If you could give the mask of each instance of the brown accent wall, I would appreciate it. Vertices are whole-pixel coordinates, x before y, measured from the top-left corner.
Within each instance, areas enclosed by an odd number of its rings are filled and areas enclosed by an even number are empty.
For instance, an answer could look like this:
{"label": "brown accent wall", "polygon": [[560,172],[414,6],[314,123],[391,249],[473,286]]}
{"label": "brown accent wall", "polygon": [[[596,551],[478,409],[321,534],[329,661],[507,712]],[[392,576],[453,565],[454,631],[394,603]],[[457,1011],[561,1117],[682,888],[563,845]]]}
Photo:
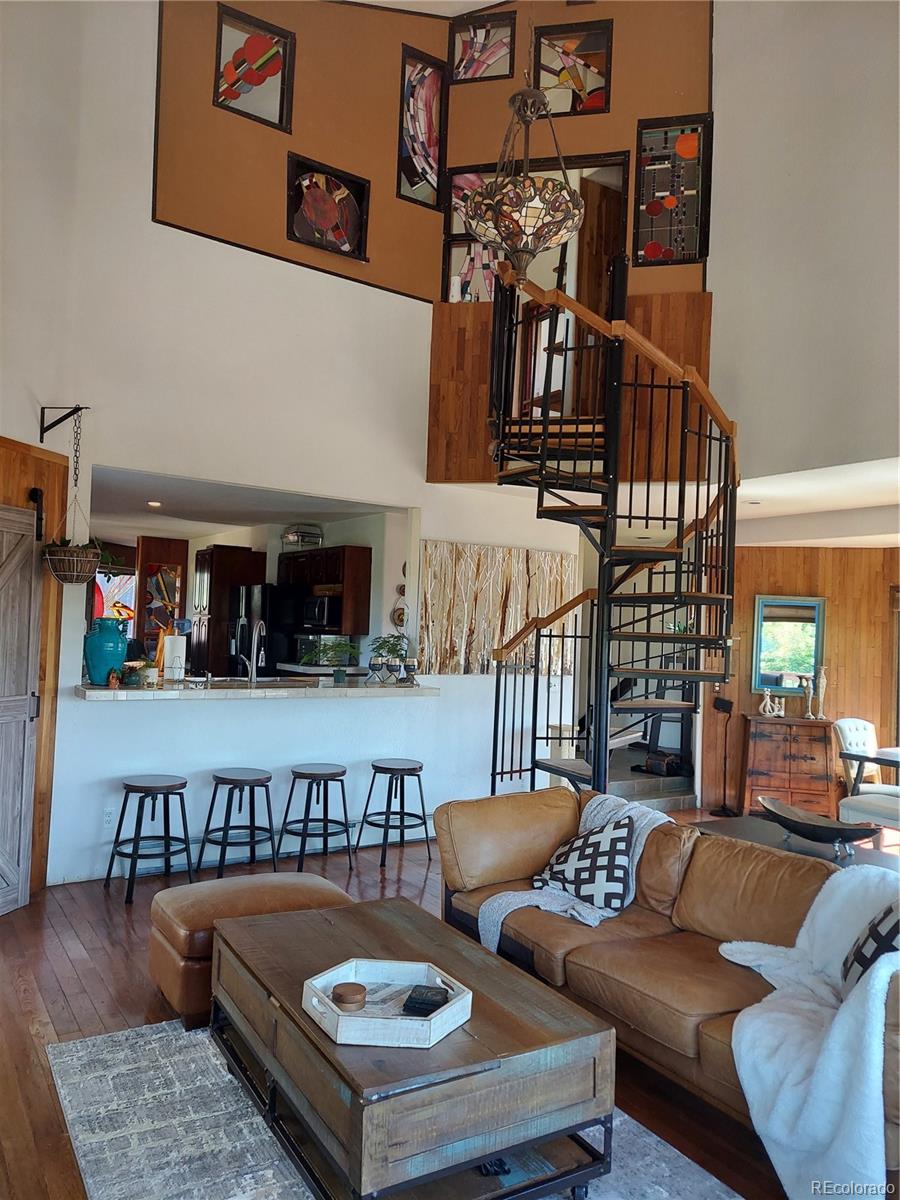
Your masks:
{"label": "brown accent wall", "polygon": [[[396,197],[402,44],[445,59],[449,28],[444,20],[349,5],[298,0],[235,2],[232,7],[297,33],[292,128],[290,135],[213,106],[217,7],[211,0],[165,1],[161,7],[160,66],[154,220],[317,268],[426,299],[436,298],[440,288],[443,214]],[[291,151],[371,180],[366,264],[288,240],[286,233],[287,152]],[[235,296],[241,296],[240,278],[234,279]]]}
{"label": "brown accent wall", "polygon": [[[557,117],[554,122],[564,156],[630,150],[627,253],[631,255],[636,129],[638,119],[703,113],[710,110],[710,59],[711,5],[700,0],[622,0],[570,5],[561,0],[528,0],[503,7],[516,12],[516,71],[514,79],[451,87],[447,167],[495,161],[509,115],[506,99],[515,88],[523,85],[524,72],[531,69],[533,26],[582,22],[597,19],[613,19],[610,113]],[[633,268],[628,279],[630,294],[703,290],[703,265]],[[543,121],[535,127],[532,153],[537,157],[554,154],[549,128]]]}
{"label": "brown accent wall", "polygon": [[[897,744],[897,614],[891,611],[891,587],[899,581],[897,549],[806,547],[738,547],[736,552],[733,678],[720,692],[735,703],[728,734],[728,777],[725,800],[737,808],[741,767],[742,712],[756,712],[762,696],[750,693],[755,595],[819,596],[826,597],[824,661],[828,682],[824,708],[830,719],[857,715],[876,724],[880,745]],[[712,686],[707,684],[703,724],[702,781],[704,807],[721,804],[725,715],[712,710]],[[786,698],[787,715],[802,716],[805,706],[802,697]]]}
{"label": "brown accent wall", "polygon": [[[48,854],[55,742],[60,634],[63,588],[45,568],[43,578],[39,659],[39,694],[41,698],[41,713],[37,730],[30,890],[33,894],[45,886]],[[27,496],[33,486],[44,490],[44,540],[50,540],[56,535],[66,509],[68,480],[68,460],[65,456],[37,447],[0,437],[0,504],[26,509],[33,508]]]}
{"label": "brown accent wall", "polygon": [[[449,22],[434,17],[313,0],[252,0],[232,6],[297,33],[292,132],[287,134],[212,106],[217,12],[213,0],[165,0],[161,8],[160,63],[154,220],[426,300],[440,295],[443,214],[395,197],[402,46],[406,43],[443,60],[448,53]],[[448,167],[495,162],[509,114],[507,96],[520,85],[531,58],[532,25],[613,19],[612,104],[609,114],[556,118],[564,155],[630,151],[627,249],[630,254],[637,119],[708,111],[709,106],[710,5],[700,0],[623,0],[570,5],[558,0],[509,4],[517,14],[516,77],[449,87]],[[289,241],[286,235],[286,167],[289,150],[372,180],[366,264]],[[638,268],[631,272],[630,293],[702,291],[702,265]],[[549,131],[544,123],[535,132],[534,155],[552,154]]]}

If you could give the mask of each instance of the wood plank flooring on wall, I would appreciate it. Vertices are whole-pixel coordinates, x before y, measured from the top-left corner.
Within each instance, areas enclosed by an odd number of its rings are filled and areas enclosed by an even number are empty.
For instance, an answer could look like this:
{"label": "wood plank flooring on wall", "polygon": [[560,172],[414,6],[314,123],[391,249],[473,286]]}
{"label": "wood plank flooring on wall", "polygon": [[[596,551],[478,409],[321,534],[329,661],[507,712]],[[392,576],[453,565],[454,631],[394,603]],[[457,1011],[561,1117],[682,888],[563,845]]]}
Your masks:
{"label": "wood plank flooring on wall", "polygon": [[[171,1019],[174,1015],[149,978],[147,959],[150,903],[156,892],[168,886],[164,876],[139,878],[132,908],[123,906],[124,880],[116,879],[108,893],[99,881],[47,888],[26,908],[0,918],[0,1098],[0,1200],[86,1200],[52,1079],[45,1048],[48,1044],[102,1034]],[[617,1061],[616,1099],[619,1107],[749,1200],[778,1200],[782,1193],[758,1140],[750,1131],[624,1054]],[[427,860],[422,842],[389,849],[386,870],[378,869],[379,847],[360,850],[356,870],[350,875],[343,855],[308,855],[304,869],[327,876],[360,901],[401,894],[437,916],[441,897],[440,863]],[[266,871],[265,865],[228,867],[227,875]],[[170,885],[178,886],[184,876],[174,875]]]}
{"label": "wood plank flooring on wall", "polygon": [[[41,714],[37,733],[32,844],[31,888],[32,894],[45,885],[53,777],[58,678],[59,640],[63,589],[45,569],[43,577],[39,666],[39,693],[41,697]],[[57,453],[0,437],[0,504],[26,509],[33,508],[28,498],[31,487],[39,487],[44,491],[45,541],[54,538],[66,509],[68,478],[68,458]]]}
{"label": "wood plank flooring on wall", "polygon": [[[898,584],[898,555],[896,549],[816,547],[738,547],[736,551],[733,679],[721,688],[721,694],[735,702],[727,737],[728,764],[725,800],[736,808],[740,787],[742,722],[740,713],[757,711],[761,697],[750,692],[755,596],[764,595],[826,597],[824,660],[828,682],[824,708],[829,719],[856,715],[871,721],[877,726],[880,745],[897,745],[897,642],[898,614],[891,612],[891,586]],[[722,793],[725,716],[712,709],[712,686],[706,685],[703,731],[702,795],[705,806],[720,804]],[[787,715],[801,716],[804,709],[803,698],[787,697]]]}

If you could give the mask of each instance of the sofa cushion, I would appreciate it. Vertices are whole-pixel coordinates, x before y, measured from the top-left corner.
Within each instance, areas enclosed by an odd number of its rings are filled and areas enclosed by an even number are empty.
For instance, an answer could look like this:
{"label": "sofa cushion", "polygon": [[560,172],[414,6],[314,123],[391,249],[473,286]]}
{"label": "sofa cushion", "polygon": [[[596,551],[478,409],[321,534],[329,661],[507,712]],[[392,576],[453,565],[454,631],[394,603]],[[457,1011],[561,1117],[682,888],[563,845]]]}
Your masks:
{"label": "sofa cushion", "polygon": [[471,890],[452,893],[451,905],[454,910],[469,917],[476,918],[481,905],[490,897],[499,893],[511,891],[533,891],[533,885],[530,878],[513,880],[500,883],[487,884]]}
{"label": "sofa cushion", "polygon": [[630,878],[630,859],[635,825],[629,816],[575,836],[562,844],[540,874],[535,875],[533,882],[536,889],[555,886],[583,901],[600,909],[620,910],[624,907]]}
{"label": "sofa cushion", "polygon": [[826,861],[713,834],[700,837],[693,850],[671,919],[679,928],[720,940],[747,940],[785,946],[793,945],[802,922],[820,888],[837,867]]}
{"label": "sofa cushion", "polygon": [[721,1082],[741,1090],[732,1049],[732,1037],[734,1025],[738,1013],[734,1012],[716,1017],[704,1022],[699,1028],[699,1055],[702,1068],[706,1073]]}
{"label": "sofa cushion", "polygon": [[535,972],[554,986],[563,986],[566,981],[566,961],[572,950],[588,945],[602,946],[622,940],[653,937],[676,931],[674,927],[666,917],[632,904],[620,913],[593,928],[567,917],[535,908],[525,908],[514,911],[504,921],[502,934],[532,953]]}
{"label": "sofa cushion", "polygon": [[643,907],[670,917],[673,911],[684,876],[695,845],[702,835],[692,826],[668,822],[651,830],[646,840],[636,873],[636,901]]}
{"label": "sofa cushion", "polygon": [[589,945],[573,950],[566,959],[566,975],[570,990],[616,1016],[650,1037],[693,1059],[699,1056],[698,1034],[700,1025],[715,1015],[734,1012],[758,1001],[773,990],[757,973],[728,961],[718,955],[718,941],[694,933],[678,932],[664,936],[602,945]]}
{"label": "sofa cushion", "polygon": [[210,958],[212,953],[213,925],[218,919],[343,906],[353,903],[350,897],[334,883],[311,873],[267,873],[212,880],[170,888],[156,894],[151,905],[151,923],[183,958]]}
{"label": "sofa cushion", "polygon": [[536,791],[506,794],[473,801],[456,801],[437,807],[433,818],[445,882],[452,891],[470,891],[488,884],[530,877],[541,871],[561,844],[577,833],[579,817],[578,797],[568,787],[555,787]]}

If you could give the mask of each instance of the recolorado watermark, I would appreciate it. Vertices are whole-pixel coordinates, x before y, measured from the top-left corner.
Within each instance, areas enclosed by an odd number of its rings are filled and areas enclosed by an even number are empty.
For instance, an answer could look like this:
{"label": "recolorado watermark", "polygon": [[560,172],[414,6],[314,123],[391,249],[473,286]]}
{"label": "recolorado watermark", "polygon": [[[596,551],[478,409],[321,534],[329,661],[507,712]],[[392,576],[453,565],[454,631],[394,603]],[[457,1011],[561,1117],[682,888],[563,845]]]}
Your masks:
{"label": "recolorado watermark", "polygon": [[812,1180],[811,1185],[811,1195],[816,1196],[847,1197],[871,1197],[894,1196],[896,1192],[894,1185],[886,1183],[876,1184],[840,1183],[828,1180]]}

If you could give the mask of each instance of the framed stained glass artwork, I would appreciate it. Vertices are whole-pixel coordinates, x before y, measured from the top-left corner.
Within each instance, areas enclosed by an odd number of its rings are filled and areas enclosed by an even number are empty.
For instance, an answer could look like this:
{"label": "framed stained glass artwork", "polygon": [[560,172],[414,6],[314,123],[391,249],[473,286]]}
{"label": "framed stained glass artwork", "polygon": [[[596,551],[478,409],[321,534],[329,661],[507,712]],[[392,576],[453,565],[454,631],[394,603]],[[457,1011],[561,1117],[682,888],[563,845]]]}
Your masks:
{"label": "framed stained glass artwork", "polygon": [[515,13],[501,13],[484,15],[474,14],[456,19],[451,24],[450,40],[451,84],[493,79],[512,78],[515,54]]}
{"label": "framed stained glass artwork", "polygon": [[444,139],[444,117],[446,109],[447,71],[445,63],[404,44],[402,58],[397,197],[432,208],[440,208],[440,182],[443,165]]}
{"label": "framed stained glass artwork", "polygon": [[213,96],[213,105],[287,132],[291,131],[295,35],[291,32],[221,4],[218,8],[216,59],[217,65]]}
{"label": "framed stained glass artwork", "polygon": [[634,266],[658,266],[700,262],[708,255],[712,137],[712,114],[638,121],[633,260]]}
{"label": "framed stained glass artwork", "polygon": [[545,90],[552,116],[575,115],[590,115],[609,112],[610,97],[613,21],[605,20],[561,25],[537,27],[534,32],[534,76],[535,86]]}
{"label": "framed stained glass artwork", "polygon": [[290,240],[355,259],[366,261],[366,243],[370,181],[352,174],[293,153],[289,153],[287,173],[287,236]]}

